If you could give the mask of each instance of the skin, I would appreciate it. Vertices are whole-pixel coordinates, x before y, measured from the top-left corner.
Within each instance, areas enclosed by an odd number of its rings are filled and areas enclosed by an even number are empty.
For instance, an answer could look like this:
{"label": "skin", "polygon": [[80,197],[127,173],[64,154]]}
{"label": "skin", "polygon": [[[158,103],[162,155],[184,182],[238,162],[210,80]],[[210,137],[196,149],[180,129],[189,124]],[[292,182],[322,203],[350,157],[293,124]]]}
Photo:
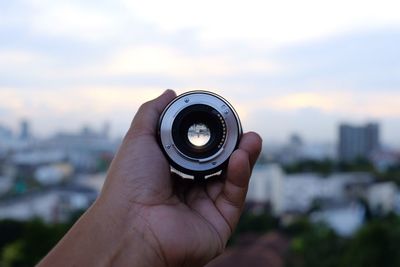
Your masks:
{"label": "skin", "polygon": [[168,162],[161,151],[156,140],[156,128],[161,112],[176,95],[172,90],[168,90],[159,97],[142,105],[138,111],[111,165],[100,196],[57,245],[38,265],[42,267],[52,266],[203,266],[222,253],[228,240],[238,221],[242,211],[252,169],[260,152],[262,140],[256,133],[247,133],[242,136],[238,149],[232,154],[226,171],[223,177],[215,177],[206,182],[198,183],[180,178],[171,173]]}

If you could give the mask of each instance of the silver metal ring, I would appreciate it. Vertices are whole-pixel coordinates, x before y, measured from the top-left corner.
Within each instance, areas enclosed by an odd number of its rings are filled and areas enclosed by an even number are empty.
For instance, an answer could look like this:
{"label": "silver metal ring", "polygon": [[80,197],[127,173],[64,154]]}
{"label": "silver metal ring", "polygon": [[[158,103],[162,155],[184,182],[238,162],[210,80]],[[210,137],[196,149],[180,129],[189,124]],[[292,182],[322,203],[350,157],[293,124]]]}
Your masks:
{"label": "silver metal ring", "polygon": [[[242,127],[238,116],[234,109],[225,99],[218,95],[207,91],[190,91],[175,98],[164,110],[160,118],[158,131],[160,146],[167,157],[172,167],[185,174],[196,176],[206,176],[215,173],[224,168],[230,156],[237,147],[242,134]],[[196,138],[196,134],[198,138],[203,134],[205,141],[198,147],[192,143],[190,137]],[[197,129],[197,132],[191,133],[192,129]],[[179,127],[187,127],[184,129],[175,129]],[[193,127],[188,128],[191,122]]]}

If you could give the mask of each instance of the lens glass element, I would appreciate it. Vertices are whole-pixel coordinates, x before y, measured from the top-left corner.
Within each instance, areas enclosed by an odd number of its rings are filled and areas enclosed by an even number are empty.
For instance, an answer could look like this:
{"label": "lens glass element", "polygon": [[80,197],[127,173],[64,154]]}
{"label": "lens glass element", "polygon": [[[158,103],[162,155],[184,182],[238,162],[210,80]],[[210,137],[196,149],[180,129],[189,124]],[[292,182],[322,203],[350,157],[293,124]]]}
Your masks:
{"label": "lens glass element", "polygon": [[211,134],[210,130],[205,124],[201,123],[195,123],[189,127],[187,135],[189,141],[193,146],[197,147],[201,147],[207,144],[211,138]]}

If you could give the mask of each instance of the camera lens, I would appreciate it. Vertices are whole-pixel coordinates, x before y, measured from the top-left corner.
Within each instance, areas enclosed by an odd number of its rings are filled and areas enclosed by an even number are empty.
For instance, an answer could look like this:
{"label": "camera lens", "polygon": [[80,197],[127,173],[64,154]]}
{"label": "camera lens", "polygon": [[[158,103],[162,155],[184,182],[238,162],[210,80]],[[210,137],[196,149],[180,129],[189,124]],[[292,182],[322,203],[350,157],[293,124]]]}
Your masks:
{"label": "camera lens", "polygon": [[164,110],[160,118],[158,133],[160,145],[171,165],[177,172],[196,177],[204,177],[215,173],[223,169],[238,143],[242,133],[241,125],[238,117],[232,106],[223,98],[210,92],[202,91],[192,91],[176,97]]}
{"label": "camera lens", "polygon": [[[187,157],[198,159],[203,158],[207,158],[217,153],[225,141],[226,133],[226,129],[225,122],[221,114],[216,109],[211,106],[203,104],[194,104],[186,107],[179,111],[174,119],[171,130],[172,134],[172,139],[174,147],[182,154]],[[193,133],[190,129],[197,129],[197,133]],[[192,128],[195,124],[196,128]],[[192,143],[195,141],[199,143]]]}

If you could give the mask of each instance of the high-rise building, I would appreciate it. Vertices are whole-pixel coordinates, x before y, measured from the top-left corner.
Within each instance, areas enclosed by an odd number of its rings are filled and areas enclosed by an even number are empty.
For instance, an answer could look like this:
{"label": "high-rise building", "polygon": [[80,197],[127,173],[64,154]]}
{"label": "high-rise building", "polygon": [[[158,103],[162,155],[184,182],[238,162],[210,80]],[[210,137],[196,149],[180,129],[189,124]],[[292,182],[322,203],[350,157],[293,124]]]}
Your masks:
{"label": "high-rise building", "polygon": [[30,125],[28,120],[25,119],[20,122],[20,139],[25,140],[29,139],[31,136]]}
{"label": "high-rise building", "polygon": [[111,127],[109,122],[107,121],[105,121],[102,128],[102,134],[104,138],[109,138],[110,134],[110,131]]}
{"label": "high-rise building", "polygon": [[379,125],[376,123],[369,123],[363,126],[357,126],[345,124],[341,124],[339,128],[339,147],[338,145],[339,159],[345,162],[353,161],[359,158],[368,158],[372,153],[380,148],[379,133]]}

